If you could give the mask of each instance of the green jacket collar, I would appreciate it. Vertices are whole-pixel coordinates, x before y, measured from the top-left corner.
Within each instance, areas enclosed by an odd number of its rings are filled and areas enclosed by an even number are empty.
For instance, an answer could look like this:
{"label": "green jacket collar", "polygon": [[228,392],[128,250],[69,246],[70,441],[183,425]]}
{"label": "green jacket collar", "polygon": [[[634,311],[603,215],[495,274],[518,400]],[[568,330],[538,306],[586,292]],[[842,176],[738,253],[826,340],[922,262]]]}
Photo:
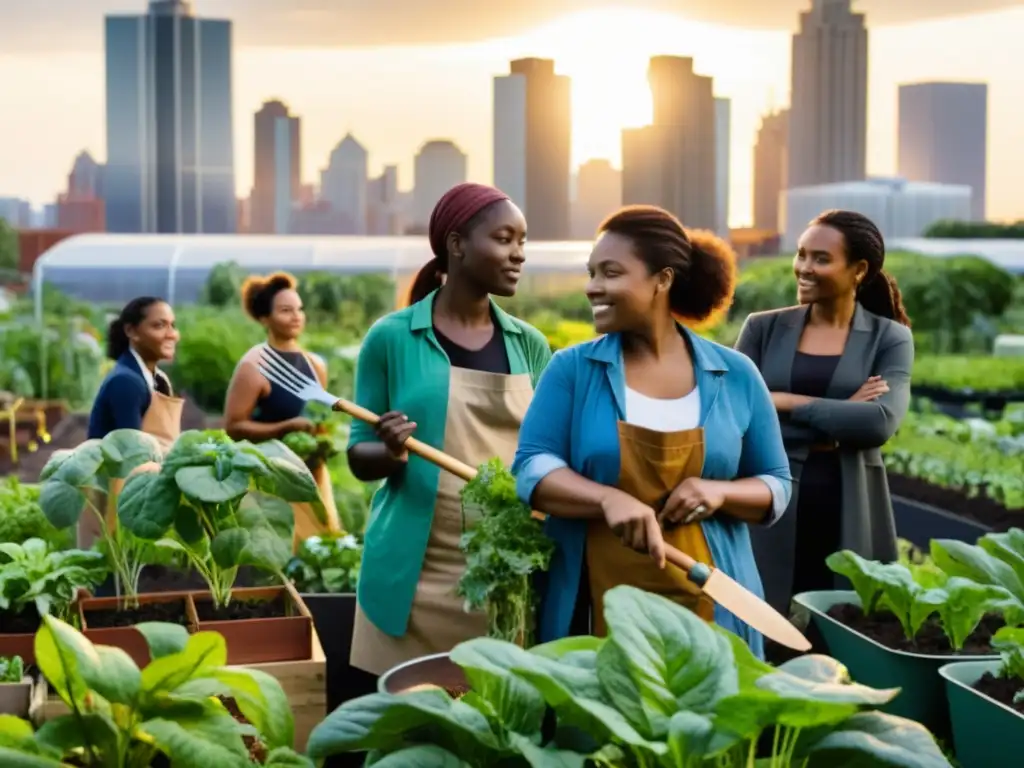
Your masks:
{"label": "green jacket collar", "polygon": [[[432,307],[439,289],[432,292],[411,307],[411,330],[420,331],[432,328]],[[499,307],[494,300],[490,299],[492,310],[504,333],[521,334],[521,329],[511,316]]]}

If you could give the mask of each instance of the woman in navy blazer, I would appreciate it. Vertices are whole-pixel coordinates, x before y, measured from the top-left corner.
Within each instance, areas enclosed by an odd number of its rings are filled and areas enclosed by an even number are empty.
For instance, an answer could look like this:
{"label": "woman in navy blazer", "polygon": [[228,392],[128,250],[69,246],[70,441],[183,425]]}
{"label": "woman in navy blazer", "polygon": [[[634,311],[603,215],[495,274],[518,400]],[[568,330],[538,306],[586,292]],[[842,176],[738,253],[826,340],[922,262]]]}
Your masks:
{"label": "woman in navy blazer", "polygon": [[173,397],[169,379],[158,367],[159,363],[173,360],[179,337],[172,308],[161,299],[146,296],[136,298],[129,302],[109,327],[107,341],[107,355],[116,362],[98,390],[90,415],[88,437],[96,440],[117,429],[135,429],[149,432],[164,442],[173,441],[180,431],[181,401]]}
{"label": "woman in navy blazer", "polygon": [[701,338],[676,321],[677,317],[700,324],[730,304],[735,280],[735,256],[726,244],[709,233],[688,231],[670,213],[647,205],[625,208],[603,223],[589,262],[590,281],[586,289],[598,330],[606,336],[557,352],[542,375],[520,433],[513,470],[521,499],[549,515],[544,527],[557,546],[550,569],[542,578],[538,633],[541,643],[588,630],[585,609],[591,608],[594,634],[603,634],[602,594],[622,582],[668,597],[743,637],[755,653],[762,653],[763,638],[724,609],[714,605],[679,570],[665,564],[665,541],[727,574],[759,596],[762,592],[747,526],[773,523],[786,508],[791,490],[789,466],[769,392],[755,366],[743,354]]}

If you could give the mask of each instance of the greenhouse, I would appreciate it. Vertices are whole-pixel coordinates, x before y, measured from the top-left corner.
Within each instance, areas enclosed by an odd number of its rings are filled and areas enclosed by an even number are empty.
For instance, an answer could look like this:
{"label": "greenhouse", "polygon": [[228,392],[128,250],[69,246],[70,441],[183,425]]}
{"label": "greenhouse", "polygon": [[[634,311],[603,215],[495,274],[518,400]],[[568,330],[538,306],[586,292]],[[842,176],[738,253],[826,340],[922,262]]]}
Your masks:
{"label": "greenhouse", "polygon": [[[138,295],[156,295],[174,304],[196,303],[211,269],[219,263],[234,262],[246,272],[257,273],[283,269],[299,275],[306,272],[328,272],[337,274],[376,273],[390,274],[399,286],[406,282],[431,256],[426,237],[367,237],[345,236],[328,237],[211,235],[127,235],[89,234],[72,237],[55,245],[36,262],[33,275],[33,287],[53,287],[74,298],[100,303],[123,303]],[[585,265],[591,249],[590,242],[540,242],[527,245],[527,273],[533,290],[586,278]]]}

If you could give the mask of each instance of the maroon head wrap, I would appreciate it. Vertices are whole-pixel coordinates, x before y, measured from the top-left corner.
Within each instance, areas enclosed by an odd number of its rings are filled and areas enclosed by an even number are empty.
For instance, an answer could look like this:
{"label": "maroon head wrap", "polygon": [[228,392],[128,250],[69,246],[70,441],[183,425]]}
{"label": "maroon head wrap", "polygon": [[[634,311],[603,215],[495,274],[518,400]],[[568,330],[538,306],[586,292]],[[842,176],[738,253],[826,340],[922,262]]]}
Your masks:
{"label": "maroon head wrap", "polygon": [[432,251],[443,266],[447,264],[447,239],[450,234],[461,229],[477,214],[491,204],[509,199],[508,195],[493,187],[476,183],[466,182],[453,187],[440,198],[432,212],[429,223],[428,234]]}

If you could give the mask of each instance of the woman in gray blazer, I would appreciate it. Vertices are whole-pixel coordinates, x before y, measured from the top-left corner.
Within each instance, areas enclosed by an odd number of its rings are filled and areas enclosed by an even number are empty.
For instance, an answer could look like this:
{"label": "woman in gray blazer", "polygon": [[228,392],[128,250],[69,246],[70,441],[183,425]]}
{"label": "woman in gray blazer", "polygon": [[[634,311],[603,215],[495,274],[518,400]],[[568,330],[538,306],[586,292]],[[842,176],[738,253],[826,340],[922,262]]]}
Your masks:
{"label": "woman in gray blazer", "polygon": [[864,557],[887,561],[897,558],[896,533],[888,485],[880,447],[895,433],[908,408],[914,348],[910,326],[895,279],[884,271],[885,245],[878,228],[866,217],[850,211],[827,211],[816,218],[802,236],[793,263],[799,306],[749,315],[742,329],[736,346],[755,362],[768,386],[780,419],[794,486],[788,510],[774,527],[751,529],[755,555],[769,601],[780,611],[788,611],[791,596],[800,592],[836,588],[836,580],[823,561],[837,549],[851,549]]}

